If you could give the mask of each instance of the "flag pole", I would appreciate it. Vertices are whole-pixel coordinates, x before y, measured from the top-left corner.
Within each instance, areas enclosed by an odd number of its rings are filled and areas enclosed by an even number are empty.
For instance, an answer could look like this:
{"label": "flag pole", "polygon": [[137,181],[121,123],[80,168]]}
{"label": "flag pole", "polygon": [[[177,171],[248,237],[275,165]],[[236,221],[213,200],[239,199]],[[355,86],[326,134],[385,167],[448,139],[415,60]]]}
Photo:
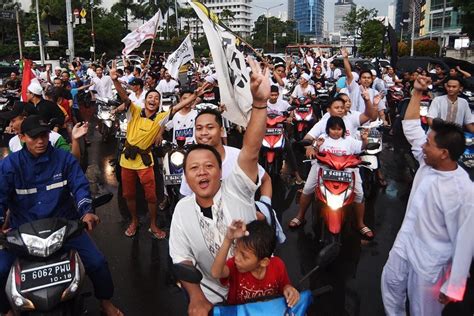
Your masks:
{"label": "flag pole", "polygon": [[[151,65],[150,60],[151,62],[151,57],[155,40],[157,31],[159,25],[159,21],[160,17],[158,15],[157,19],[154,32],[154,36],[153,36],[150,48],[149,57],[148,55],[148,60],[147,64]],[[160,14],[161,16],[161,13]]]}

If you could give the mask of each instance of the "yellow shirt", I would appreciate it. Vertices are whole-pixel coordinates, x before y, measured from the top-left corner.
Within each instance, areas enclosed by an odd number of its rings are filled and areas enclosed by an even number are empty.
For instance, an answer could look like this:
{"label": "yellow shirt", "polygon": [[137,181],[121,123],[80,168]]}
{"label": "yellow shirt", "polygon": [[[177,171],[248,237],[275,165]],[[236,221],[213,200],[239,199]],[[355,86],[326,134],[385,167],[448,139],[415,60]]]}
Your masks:
{"label": "yellow shirt", "polygon": [[[162,122],[168,119],[169,115],[169,111],[167,112],[155,113],[152,117],[148,118],[142,112],[141,108],[132,102],[129,109],[131,113],[131,118],[127,127],[127,134],[126,138],[129,144],[144,150],[150,147],[154,142],[157,135],[161,128],[162,124],[167,122]],[[143,162],[139,153],[134,160],[125,158],[123,152],[120,161],[120,166],[129,169],[138,170],[148,168]],[[153,158],[151,153],[149,153],[150,156],[153,164]]]}

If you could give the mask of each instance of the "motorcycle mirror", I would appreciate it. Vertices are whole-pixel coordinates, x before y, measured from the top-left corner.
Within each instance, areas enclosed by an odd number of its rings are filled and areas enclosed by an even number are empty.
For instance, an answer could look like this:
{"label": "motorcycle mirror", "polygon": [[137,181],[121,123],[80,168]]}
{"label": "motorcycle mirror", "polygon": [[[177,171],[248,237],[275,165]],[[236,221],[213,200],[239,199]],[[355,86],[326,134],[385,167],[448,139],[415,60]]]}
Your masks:
{"label": "motorcycle mirror", "polygon": [[199,284],[201,281],[203,277],[202,273],[194,266],[184,263],[180,263],[176,264],[173,264],[172,269],[173,273],[178,280],[180,280],[191,283],[195,284]]}
{"label": "motorcycle mirror", "polygon": [[324,267],[328,265],[336,259],[340,252],[340,244],[336,242],[334,242],[330,244],[321,249],[316,259],[316,264],[320,267]]}
{"label": "motorcycle mirror", "polygon": [[287,112],[290,112],[296,109],[296,107],[294,106],[289,106],[291,107],[287,108]]}
{"label": "motorcycle mirror", "polygon": [[367,144],[367,145],[366,149],[371,150],[375,150],[379,148],[380,147],[380,143],[371,143]]}
{"label": "motorcycle mirror", "polygon": [[114,195],[110,192],[107,192],[94,197],[92,200],[92,207],[95,208],[99,207],[106,204],[111,201]]}

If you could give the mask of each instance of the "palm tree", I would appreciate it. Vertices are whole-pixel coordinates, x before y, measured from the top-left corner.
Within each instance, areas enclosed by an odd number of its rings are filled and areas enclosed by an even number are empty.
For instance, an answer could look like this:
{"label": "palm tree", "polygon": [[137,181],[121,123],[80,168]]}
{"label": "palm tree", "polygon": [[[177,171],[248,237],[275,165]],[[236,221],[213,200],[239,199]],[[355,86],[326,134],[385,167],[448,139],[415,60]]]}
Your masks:
{"label": "palm tree", "polygon": [[128,14],[128,10],[129,10],[133,11],[136,5],[133,0],[119,0],[118,2],[114,4],[111,8],[111,12],[124,20],[125,26],[125,32],[128,32],[129,23]]}

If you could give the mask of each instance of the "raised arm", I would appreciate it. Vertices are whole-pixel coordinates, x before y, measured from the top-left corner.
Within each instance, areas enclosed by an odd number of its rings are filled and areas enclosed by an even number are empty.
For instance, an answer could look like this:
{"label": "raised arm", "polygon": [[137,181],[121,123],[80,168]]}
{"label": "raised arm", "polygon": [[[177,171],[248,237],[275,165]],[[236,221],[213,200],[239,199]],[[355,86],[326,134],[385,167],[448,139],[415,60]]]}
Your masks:
{"label": "raised arm", "polygon": [[258,172],[258,167],[257,165],[259,153],[264,135],[265,135],[267,114],[267,101],[270,95],[270,86],[268,69],[266,66],[263,72],[263,74],[259,66],[253,59],[249,58],[248,61],[251,68],[251,90],[253,98],[252,111],[250,120],[243,141],[243,146],[238,158],[238,163],[240,167],[251,180],[255,182],[257,180]]}
{"label": "raised arm", "polygon": [[196,99],[204,94],[211,84],[206,82],[202,86],[197,88],[192,95],[184,100],[181,100],[179,103],[172,107],[170,111],[171,111],[170,115],[172,118],[172,116],[183,108],[191,103],[193,103]]}
{"label": "raised arm", "polygon": [[360,116],[360,123],[361,125],[369,121],[374,120],[377,118],[377,106],[380,101],[380,96],[378,95],[377,94],[374,98],[374,102],[371,102],[370,98],[369,89],[361,86],[360,89],[365,105],[365,110]]}
{"label": "raised arm", "polygon": [[425,133],[421,127],[420,116],[420,104],[424,90],[425,92],[431,83],[431,78],[419,75],[414,84],[414,87],[411,98],[402,123],[404,133],[408,141],[411,145],[414,157],[421,163],[424,161],[423,157],[422,146],[426,141],[426,137]]}
{"label": "raised arm", "polygon": [[118,79],[117,70],[116,68],[112,68],[109,73],[110,78],[111,78],[113,83],[120,98],[125,104],[128,109],[129,104],[130,106],[131,101],[128,96],[127,92],[125,90]]}
{"label": "raised arm", "polygon": [[346,83],[348,87],[352,82],[354,78],[352,72],[351,66],[349,60],[349,55],[346,48],[344,47],[345,48],[341,48],[341,53],[343,58],[345,73],[346,71]]}

